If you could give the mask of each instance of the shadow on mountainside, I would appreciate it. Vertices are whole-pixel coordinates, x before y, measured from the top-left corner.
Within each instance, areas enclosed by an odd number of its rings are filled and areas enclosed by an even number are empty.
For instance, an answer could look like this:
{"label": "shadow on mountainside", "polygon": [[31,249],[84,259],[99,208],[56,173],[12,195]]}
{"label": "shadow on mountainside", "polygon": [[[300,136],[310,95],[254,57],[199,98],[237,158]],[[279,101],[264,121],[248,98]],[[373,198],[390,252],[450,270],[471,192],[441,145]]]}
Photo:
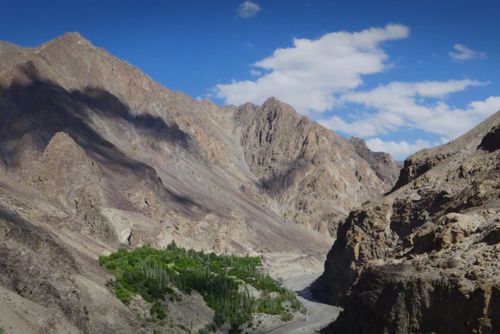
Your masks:
{"label": "shadow on mountainside", "polygon": [[285,170],[280,172],[276,172],[268,178],[260,179],[257,185],[262,189],[268,192],[273,196],[281,195],[283,193],[292,186],[294,185],[294,181],[297,176],[304,172],[304,170],[312,164],[299,158],[297,158],[290,162]]}
{"label": "shadow on mountainside", "polygon": [[65,132],[94,160],[106,169],[125,175],[134,176],[139,179],[144,179],[155,188],[166,195],[166,200],[172,200],[182,205],[201,206],[188,197],[177,194],[164,186],[155,169],[147,164],[129,157],[114,145],[105,139],[91,127],[91,113],[107,118],[124,120],[131,125],[141,134],[158,141],[164,141],[187,150],[193,143],[189,135],[182,131],[177,124],[169,125],[161,118],[148,114],[134,115],[129,107],[112,94],[100,88],[89,87],[82,91],[69,91],[56,83],[41,77],[33,64],[29,62],[19,68],[27,79],[25,84],[15,80],[7,87],[0,87],[0,155],[8,169],[14,169],[19,166],[21,153],[28,147],[42,153],[56,132]]}

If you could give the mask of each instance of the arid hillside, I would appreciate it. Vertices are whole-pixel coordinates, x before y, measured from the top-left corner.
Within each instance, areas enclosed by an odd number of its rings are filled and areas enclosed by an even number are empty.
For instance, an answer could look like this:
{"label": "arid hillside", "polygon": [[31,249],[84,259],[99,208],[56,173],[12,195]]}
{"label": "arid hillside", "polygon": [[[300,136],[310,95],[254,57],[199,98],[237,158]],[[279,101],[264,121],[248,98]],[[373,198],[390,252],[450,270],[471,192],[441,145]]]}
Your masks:
{"label": "arid hillside", "polygon": [[[249,105],[221,108],[208,101],[199,101],[161,86],[136,68],[96,47],[77,33],[69,33],[36,48],[24,48],[0,41],[0,288],[4,297],[0,309],[0,323],[15,326],[20,333],[50,332],[135,333],[143,324],[136,323],[132,310],[116,299],[106,287],[109,276],[98,264],[97,257],[120,248],[149,244],[162,249],[174,239],[179,245],[213,252],[262,255],[271,269],[287,267],[291,270],[320,265],[332,241],[331,234],[351,209],[391,188],[394,177],[381,176],[370,160],[347,140],[297,114],[290,106],[271,98],[261,106]],[[393,173],[397,173],[393,160],[383,160]]]}

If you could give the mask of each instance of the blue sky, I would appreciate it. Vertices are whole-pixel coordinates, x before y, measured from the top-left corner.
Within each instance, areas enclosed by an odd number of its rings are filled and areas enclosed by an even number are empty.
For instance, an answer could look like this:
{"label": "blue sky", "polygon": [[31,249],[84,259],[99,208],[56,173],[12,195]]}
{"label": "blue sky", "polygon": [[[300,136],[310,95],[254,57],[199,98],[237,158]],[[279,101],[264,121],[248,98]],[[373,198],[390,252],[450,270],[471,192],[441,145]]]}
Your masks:
{"label": "blue sky", "polygon": [[271,94],[291,104],[300,112],[345,136],[355,135],[365,138],[372,149],[388,151],[400,160],[418,149],[438,144],[456,137],[500,108],[500,42],[499,1],[425,1],[346,1],[282,0],[226,1],[222,0],[172,1],[11,1],[0,0],[0,38],[24,46],[36,46],[67,31],[78,31],[94,43],[137,66],[167,87],[184,92],[194,97],[211,98],[218,104],[251,102],[260,103]]}

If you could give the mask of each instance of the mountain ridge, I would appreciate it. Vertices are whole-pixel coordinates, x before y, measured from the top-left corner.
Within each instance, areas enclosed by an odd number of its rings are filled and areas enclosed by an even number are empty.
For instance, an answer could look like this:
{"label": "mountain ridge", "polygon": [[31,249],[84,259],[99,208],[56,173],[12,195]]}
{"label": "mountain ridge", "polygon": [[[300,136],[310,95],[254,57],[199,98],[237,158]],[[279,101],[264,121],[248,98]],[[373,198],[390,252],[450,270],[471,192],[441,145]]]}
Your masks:
{"label": "mountain ridge", "polygon": [[[145,324],[135,320],[134,311],[117,301],[105,285],[109,278],[97,261],[98,256],[108,254],[121,247],[136,247],[147,243],[162,249],[173,240],[181,246],[214,252],[258,255],[268,259],[267,269],[277,272],[317,270],[332,241],[331,235],[342,215],[368,195],[379,196],[384,183],[348,142],[322,127],[300,116],[290,106],[271,98],[262,106],[219,107],[208,101],[200,101],[164,87],[131,65],[94,46],[78,33],[70,33],[35,48],[21,48],[0,55],[0,206],[7,213],[0,216],[0,244],[5,266],[12,269],[0,276],[0,286],[16,294],[7,309],[31,313],[35,308],[43,314],[44,330],[54,332],[63,327],[93,333],[107,332],[136,333]],[[65,249],[65,259],[46,266],[30,243],[30,235],[15,241],[8,236],[17,223],[50,236],[50,247]],[[23,268],[31,268],[28,276],[42,274],[39,281],[43,289],[30,285],[29,280],[22,280],[23,287],[15,287]],[[39,329],[28,319],[22,319],[26,333],[35,333]],[[336,176],[336,188],[324,187],[331,175]],[[270,140],[258,142],[261,129]],[[65,299],[66,291],[77,291],[70,299]],[[65,267],[64,261],[75,263],[71,270]],[[286,154],[280,154],[279,149],[285,146],[289,148]],[[244,118],[246,109],[256,118]],[[342,168],[349,177],[343,177],[337,172]],[[359,168],[357,177],[352,168]]]}

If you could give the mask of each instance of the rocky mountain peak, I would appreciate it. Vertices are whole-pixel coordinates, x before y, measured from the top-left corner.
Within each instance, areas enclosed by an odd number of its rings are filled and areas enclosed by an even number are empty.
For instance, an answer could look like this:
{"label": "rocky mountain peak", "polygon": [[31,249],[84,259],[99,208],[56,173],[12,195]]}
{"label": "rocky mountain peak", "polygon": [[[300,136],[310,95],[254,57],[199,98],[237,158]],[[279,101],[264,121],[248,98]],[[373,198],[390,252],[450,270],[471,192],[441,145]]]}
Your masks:
{"label": "rocky mountain peak", "polygon": [[289,105],[279,100],[279,99],[275,97],[271,97],[264,101],[265,102],[261,105],[262,109],[271,110],[281,110],[285,111],[298,115],[298,113]]}
{"label": "rocky mountain peak", "polygon": [[281,101],[275,97],[271,97],[264,102],[261,107],[262,111],[268,114],[269,119],[287,118],[287,122],[293,122],[297,123],[300,121],[307,123],[311,123],[311,121],[306,117],[299,114],[293,107],[286,103]]}
{"label": "rocky mountain peak", "polygon": [[79,47],[94,47],[94,45],[87,39],[78,32],[67,32],[60,36],[55,38],[52,40],[42,45],[41,48],[49,46],[57,46],[74,48]]}
{"label": "rocky mountain peak", "polygon": [[[299,114],[289,105],[271,97],[260,106],[246,104],[237,108],[234,116],[242,128],[241,140],[244,150],[246,161],[254,175],[258,178],[259,187],[279,201],[284,217],[316,229],[335,231],[337,222],[354,206],[360,204],[370,196],[378,196],[382,189],[389,189],[394,181],[380,178],[366,160],[358,154],[350,143],[329,130]],[[388,171],[393,165],[392,159],[384,161],[390,168],[383,167],[384,162],[381,158],[379,162],[380,169]],[[366,147],[366,155],[370,152]]]}

